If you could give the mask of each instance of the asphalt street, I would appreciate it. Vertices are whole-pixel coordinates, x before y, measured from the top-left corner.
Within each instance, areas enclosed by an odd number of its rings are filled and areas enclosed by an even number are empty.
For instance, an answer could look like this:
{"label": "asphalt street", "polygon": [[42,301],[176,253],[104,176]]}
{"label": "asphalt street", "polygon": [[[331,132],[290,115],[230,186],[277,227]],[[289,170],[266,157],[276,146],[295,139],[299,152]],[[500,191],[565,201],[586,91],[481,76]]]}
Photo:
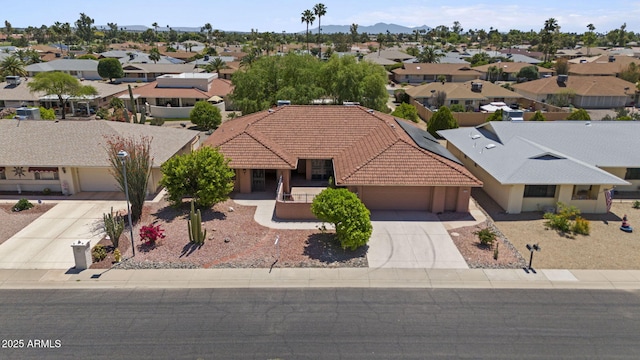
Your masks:
{"label": "asphalt street", "polygon": [[498,359],[637,359],[640,352],[640,291],[571,290],[418,289],[284,289],[50,290],[0,290],[1,337],[0,359],[369,359],[423,359],[427,358]]}

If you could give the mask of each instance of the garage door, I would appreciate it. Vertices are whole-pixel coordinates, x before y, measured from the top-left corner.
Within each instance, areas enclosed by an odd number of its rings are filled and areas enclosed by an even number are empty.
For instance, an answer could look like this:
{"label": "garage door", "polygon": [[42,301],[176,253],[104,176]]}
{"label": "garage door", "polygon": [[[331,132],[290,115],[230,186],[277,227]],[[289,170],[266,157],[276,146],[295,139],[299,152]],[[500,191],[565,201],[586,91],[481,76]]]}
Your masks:
{"label": "garage door", "polygon": [[431,206],[431,200],[433,189],[432,187],[363,187],[359,196],[367,208],[371,210],[424,210],[429,211]]}
{"label": "garage door", "polygon": [[79,168],[78,175],[80,186],[80,191],[119,191],[118,185],[114,178],[110,173],[108,168]]}

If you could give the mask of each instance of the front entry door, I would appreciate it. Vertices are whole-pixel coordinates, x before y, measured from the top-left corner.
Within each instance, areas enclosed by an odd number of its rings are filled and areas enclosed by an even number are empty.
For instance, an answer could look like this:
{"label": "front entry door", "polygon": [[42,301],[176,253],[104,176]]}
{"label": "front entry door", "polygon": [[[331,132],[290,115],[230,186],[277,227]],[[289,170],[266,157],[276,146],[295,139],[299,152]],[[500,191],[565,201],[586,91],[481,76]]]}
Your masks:
{"label": "front entry door", "polygon": [[261,169],[253,169],[252,172],[252,191],[265,191],[265,170]]}

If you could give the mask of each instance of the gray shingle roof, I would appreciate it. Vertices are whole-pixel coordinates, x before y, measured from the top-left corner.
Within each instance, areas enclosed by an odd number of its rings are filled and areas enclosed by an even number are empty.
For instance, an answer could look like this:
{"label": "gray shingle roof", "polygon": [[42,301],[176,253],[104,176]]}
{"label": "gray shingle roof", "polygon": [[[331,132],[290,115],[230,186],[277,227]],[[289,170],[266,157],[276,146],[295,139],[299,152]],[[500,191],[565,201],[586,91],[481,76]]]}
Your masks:
{"label": "gray shingle roof", "polygon": [[29,72],[37,72],[60,71],[90,71],[97,72],[98,61],[89,59],[60,59],[58,60],[54,60],[47,62],[38,63],[29,65],[25,67],[25,70]]}
{"label": "gray shingle roof", "polygon": [[[603,167],[640,167],[640,151],[634,151],[640,138],[640,122],[623,121],[615,122],[556,121],[558,122],[493,122],[473,128],[464,128],[440,131],[439,133],[481,167],[503,184],[592,184],[627,185],[627,182],[601,169]],[[492,143],[494,147],[486,148]]]}
{"label": "gray shingle roof", "polygon": [[47,121],[27,120],[18,122],[17,120],[0,120],[0,166],[20,165],[25,166],[66,166],[89,167],[109,167],[105,147],[105,137],[117,135],[124,137],[133,137],[148,136],[152,138],[151,151],[155,167],[162,164],[198,135],[198,131],[108,121],[104,120],[80,121]]}

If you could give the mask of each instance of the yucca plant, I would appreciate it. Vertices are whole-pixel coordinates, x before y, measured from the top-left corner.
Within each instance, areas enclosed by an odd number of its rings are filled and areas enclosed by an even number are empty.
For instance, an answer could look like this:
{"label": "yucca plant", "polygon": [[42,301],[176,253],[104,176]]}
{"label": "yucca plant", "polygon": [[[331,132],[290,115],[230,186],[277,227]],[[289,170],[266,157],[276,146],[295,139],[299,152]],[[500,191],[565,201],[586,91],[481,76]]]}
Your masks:
{"label": "yucca plant", "polygon": [[104,229],[108,236],[109,236],[112,243],[115,248],[118,248],[119,244],[119,239],[124,229],[125,224],[123,217],[117,214],[114,215],[113,208],[111,208],[111,212],[107,214],[103,214],[104,225]]}

